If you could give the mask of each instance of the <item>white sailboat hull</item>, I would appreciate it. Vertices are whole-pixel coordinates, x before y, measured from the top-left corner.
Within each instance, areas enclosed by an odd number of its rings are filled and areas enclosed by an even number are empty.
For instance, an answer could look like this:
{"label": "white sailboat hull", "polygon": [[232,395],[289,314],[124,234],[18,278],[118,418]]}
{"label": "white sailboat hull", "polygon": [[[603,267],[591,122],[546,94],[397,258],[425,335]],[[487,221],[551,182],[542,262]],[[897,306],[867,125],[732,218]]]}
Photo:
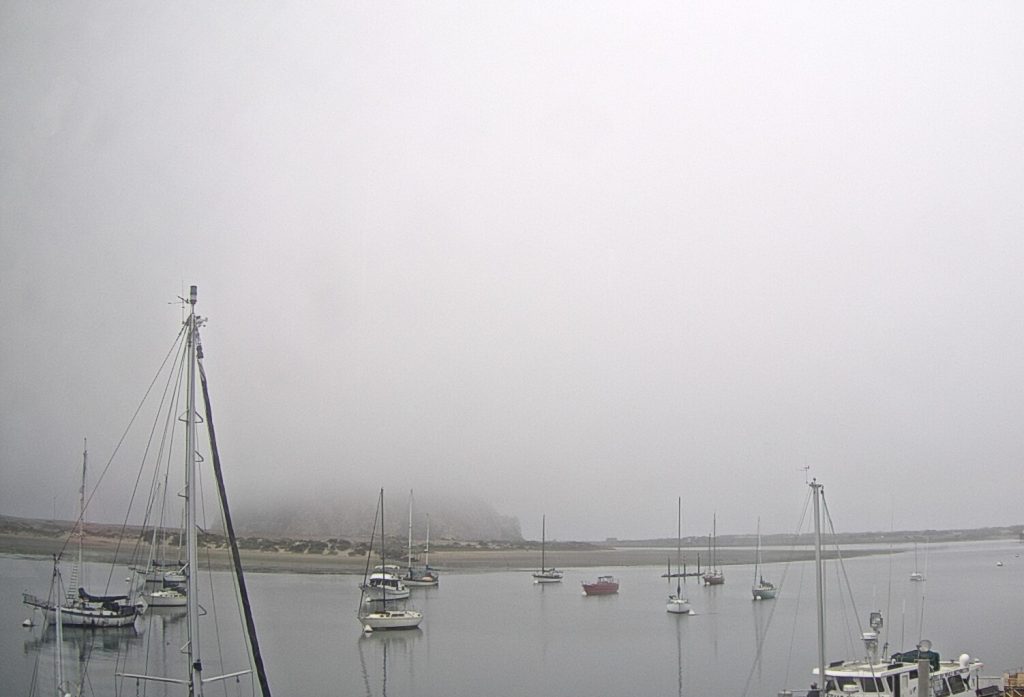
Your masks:
{"label": "white sailboat hull", "polygon": [[550,572],[542,572],[533,574],[534,583],[557,583],[563,581],[563,575],[561,572],[554,571]]}
{"label": "white sailboat hull", "polygon": [[158,608],[165,607],[187,607],[187,596],[184,592],[172,589],[162,589],[143,594],[149,607],[154,607]]}
{"label": "white sailboat hull", "polygon": [[59,615],[62,626],[67,626],[97,628],[110,628],[125,627],[133,625],[138,612],[134,607],[126,606],[115,609],[109,609],[97,604],[74,604],[61,606],[59,613],[56,606],[29,594],[23,594],[23,603],[43,609],[48,622],[57,622]]}
{"label": "white sailboat hull", "polygon": [[427,578],[413,578],[408,577],[403,578],[403,582],[406,586],[413,587],[434,587],[439,585],[439,579],[435,577]]}
{"label": "white sailboat hull", "polygon": [[689,614],[691,611],[691,607],[687,599],[670,596],[667,605],[667,612],[674,614]]}
{"label": "white sailboat hull", "polygon": [[417,628],[423,619],[422,613],[417,611],[403,610],[396,611],[384,611],[367,613],[359,618],[363,625],[371,630],[406,629]]}

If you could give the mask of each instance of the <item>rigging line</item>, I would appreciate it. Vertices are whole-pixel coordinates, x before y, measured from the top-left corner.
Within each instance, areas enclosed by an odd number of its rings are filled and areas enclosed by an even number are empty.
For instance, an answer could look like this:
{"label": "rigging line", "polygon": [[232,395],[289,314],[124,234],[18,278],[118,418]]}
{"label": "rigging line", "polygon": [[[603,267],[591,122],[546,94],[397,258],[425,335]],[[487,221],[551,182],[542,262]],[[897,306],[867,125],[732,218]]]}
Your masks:
{"label": "rigging line", "polygon": [[[220,624],[214,587],[212,557],[208,540],[203,549],[206,559],[206,570],[210,591],[210,611],[218,658],[222,669],[226,665],[220,628]],[[205,495],[201,473],[197,472],[197,476],[193,480],[198,491],[198,513],[202,523],[196,522],[197,534],[203,534],[207,529]],[[227,684],[222,681],[219,685],[223,690],[227,695]],[[190,568],[189,573],[198,573],[199,569]],[[198,649],[203,647],[194,647]]]}
{"label": "rigging line", "polygon": [[[745,697],[748,692],[754,673],[760,662],[763,654],[763,649],[775,612],[778,607],[778,603],[773,603],[769,612],[764,631],[757,641],[755,656],[755,660],[747,676],[742,693]],[[806,520],[812,498],[812,491],[808,489],[804,499],[804,503],[797,527],[792,539],[790,550],[790,559],[794,558],[800,535]],[[790,654],[786,664],[786,669],[784,674],[783,685],[788,684],[789,669],[792,662],[792,652],[795,644],[796,626],[796,618],[799,613],[794,613],[794,622],[792,626],[790,640]],[[781,592],[790,567],[790,560],[784,564],[783,573],[777,589]],[[797,607],[799,607],[800,592],[797,596]],[[804,565],[801,565],[801,579]]]}
{"label": "rigging line", "polygon": [[[154,423],[151,428],[143,454],[143,461],[138,470],[121,528],[114,551],[114,563],[118,560],[122,542],[126,531],[131,514],[131,510],[135,500],[145,467],[145,460],[148,456],[152,443],[153,438],[159,418]],[[107,588],[109,589],[112,580],[114,569],[114,564],[110,564],[108,572]],[[182,354],[182,361],[184,361],[185,353],[183,349]],[[164,397],[168,391],[165,383]],[[163,364],[161,365],[166,365],[166,358]],[[170,374],[167,381],[170,382]],[[150,390],[146,390],[148,395]]]}
{"label": "rigging line", "polygon": [[[185,332],[183,327],[167,353],[161,362],[157,371],[116,444],[106,464],[102,470],[86,501],[86,510],[91,501],[132,427],[148,398],[150,392],[163,371],[168,359],[176,352],[176,347]],[[70,534],[60,549],[58,555],[58,559],[62,557],[71,539]],[[84,510],[79,512],[75,525],[81,525],[84,517]]]}
{"label": "rigging line", "polygon": [[[799,543],[802,532],[807,520],[812,498],[812,490],[808,487],[805,496],[803,505],[791,546],[791,552],[795,553],[796,548]],[[796,634],[798,613],[794,612],[793,617],[793,623],[791,629],[789,652],[785,668],[783,685],[789,684],[789,672],[792,665]],[[798,592],[796,598],[796,606],[799,610],[803,587],[803,578],[806,565],[800,564],[800,581],[798,585]],[[780,589],[790,566],[787,562],[782,582],[780,582]]]}
{"label": "rigging line", "polygon": [[764,629],[758,639],[755,654],[755,660],[748,674],[742,693],[743,696],[747,695],[749,687],[756,669],[760,663],[763,656],[763,649],[774,615],[775,611],[778,607],[778,603],[772,603]]}
{"label": "rigging line", "polygon": [[251,659],[259,682],[261,694],[265,697],[270,697],[271,692],[256,633],[255,623],[248,597],[241,560],[229,507],[216,438],[208,383],[203,362],[204,355],[200,336],[197,329],[195,337],[196,343],[196,360],[201,383],[212,462],[221,507],[223,523],[231,551],[236,589],[241,598],[246,630],[248,635]]}
{"label": "rigging line", "polygon": [[379,496],[370,537],[366,564],[363,582],[361,585],[360,609],[362,609],[365,593],[365,588],[369,575],[370,565],[378,518],[380,514],[381,498]]}
{"label": "rigging line", "polygon": [[[126,516],[126,523],[131,511],[131,507],[152,446],[154,436],[162,416],[164,421],[154,466],[149,497],[143,523],[144,528],[149,524],[155,500],[155,493],[159,487],[159,480],[162,458],[168,438],[173,437],[175,421],[176,406],[179,402],[185,367],[185,351],[179,354],[181,360],[175,362],[177,373],[173,370],[168,371],[168,377],[159,401],[152,426],[143,453],[139,471]],[[138,559],[143,541],[140,535],[137,539],[132,558]],[[170,407],[164,407],[169,403]],[[169,460],[166,466],[169,468]]]}
{"label": "rigging line", "polygon": [[922,639],[924,635],[925,603],[926,605],[926,591],[927,577],[921,584],[920,606],[919,610],[918,631],[918,640]]}
{"label": "rigging line", "polygon": [[[891,505],[890,522],[890,538],[889,561],[889,574],[887,586],[886,614],[886,618],[891,617],[893,585],[894,553],[894,508],[892,496],[890,496]],[[886,626],[885,631],[886,638],[883,644],[882,655],[888,655],[888,636],[889,632]]]}
{"label": "rigging line", "polygon": [[[746,679],[743,690],[741,694],[745,697],[747,694],[755,672],[762,660],[764,644],[771,626],[775,611],[778,607],[778,603],[772,603],[764,629],[760,636],[757,637],[757,641],[755,649],[755,658]],[[789,561],[784,566],[782,578],[779,582],[778,591],[781,592],[789,567]],[[804,511],[805,513],[810,499],[810,491],[808,488],[808,494],[805,498]],[[804,518],[802,514],[800,521],[800,526],[802,526]],[[757,575],[755,575],[754,582],[757,583]]]}
{"label": "rigging line", "polygon": [[[852,632],[850,621],[850,612],[847,608],[846,601],[849,596],[853,616],[859,627],[859,620],[856,607],[844,562],[838,542],[838,536],[825,499],[822,495],[823,509],[829,531],[832,537],[832,547],[835,551],[836,559],[835,569],[837,593],[841,609],[841,614],[845,627],[844,638],[846,645],[846,650],[849,655],[853,655],[854,647],[851,640]],[[845,578],[847,593],[843,592]]]}
{"label": "rigging line", "polygon": [[[232,584],[236,602],[235,607],[240,627],[246,627],[245,610],[244,606],[245,600],[237,583]],[[253,646],[247,631],[242,631],[242,638],[246,648],[246,655],[250,657],[253,653]],[[220,512],[222,526],[227,530],[225,521],[230,514],[224,510],[224,502],[220,500],[218,508]],[[250,693],[255,695],[255,687],[256,671],[249,671],[248,679],[250,684]],[[215,623],[217,627],[218,647],[220,651],[220,644],[219,623]],[[203,506],[204,528],[206,524],[205,519],[205,498],[203,498]],[[222,683],[225,694],[227,694],[227,685],[226,681]],[[207,557],[209,566],[211,555],[207,548]],[[236,676],[235,684],[239,686],[239,680]],[[226,533],[224,538],[230,542]],[[222,666],[224,664],[223,656],[221,657]],[[207,419],[213,418],[208,415]]]}
{"label": "rigging line", "polygon": [[[839,565],[837,572],[837,577],[844,582],[853,612],[853,616],[857,627],[858,636],[863,636],[864,629],[852,590],[852,586],[838,540],[838,536],[823,492],[822,497],[826,518],[833,537],[836,554]],[[845,616],[847,626],[846,639],[850,655],[854,655],[852,634],[849,630],[849,617]],[[845,610],[845,595],[840,591],[840,598]],[[869,668],[872,675],[875,675],[874,665],[870,663]]]}

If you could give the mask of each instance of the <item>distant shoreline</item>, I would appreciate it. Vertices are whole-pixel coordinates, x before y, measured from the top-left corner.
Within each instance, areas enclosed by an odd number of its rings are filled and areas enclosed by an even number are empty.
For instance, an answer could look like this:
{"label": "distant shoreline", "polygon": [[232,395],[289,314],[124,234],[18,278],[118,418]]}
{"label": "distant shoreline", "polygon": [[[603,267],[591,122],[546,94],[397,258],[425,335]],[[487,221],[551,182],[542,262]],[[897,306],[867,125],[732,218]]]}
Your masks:
{"label": "distant shoreline", "polygon": [[[240,553],[245,571],[273,573],[362,574],[366,566],[365,546],[333,547],[307,540],[268,540],[245,538]],[[573,542],[548,542],[546,564],[566,568],[641,566],[664,567],[676,557],[674,540],[608,540],[603,543]],[[536,571],[540,562],[539,544],[531,541],[481,543],[442,544],[430,550],[430,563],[440,571]],[[843,534],[837,536],[844,557],[890,554],[892,541],[901,546],[898,552],[905,552],[910,541],[921,539],[932,543],[1024,539],[1022,526],[972,530]],[[74,553],[75,543],[68,538],[74,523],[0,516],[0,553],[36,557],[51,557],[64,549],[64,557]],[[85,526],[84,555],[91,562],[127,564],[140,540],[139,528],[90,523]],[[809,536],[803,535],[795,547],[793,535],[765,537],[761,562],[769,564],[813,559]],[[754,563],[754,550],[751,536],[735,535],[726,543],[721,537],[715,554],[718,567]],[[210,535],[198,548],[203,564],[216,569],[230,568],[231,556],[222,537]],[[683,563],[687,572],[696,572],[698,559],[704,567],[708,561],[707,547],[690,539],[683,544]],[[406,564],[405,554],[395,554],[394,563]]]}
{"label": "distant shoreline", "polygon": [[[296,553],[283,551],[240,550],[245,571],[262,573],[362,574],[366,564],[366,555]],[[536,570],[539,564],[539,552],[531,549],[475,549],[453,550],[445,549],[430,553],[430,565],[442,571],[521,572]],[[641,566],[666,567],[669,558],[674,556],[674,549],[664,548],[594,547],[590,549],[547,550],[547,564],[565,568],[579,568]],[[16,534],[0,534],[0,553],[34,557],[51,557],[65,548],[64,557],[74,553],[75,546],[70,544],[65,547],[65,539],[20,533]],[[132,545],[122,543],[119,550],[115,539],[87,535],[83,548],[87,562],[111,563],[116,558],[127,566]],[[807,549],[789,550],[768,549],[762,551],[762,562],[768,564],[813,558],[813,552]],[[215,569],[227,569],[230,565],[230,554],[227,549],[200,547],[199,553],[204,565],[208,564]],[[718,552],[718,566],[753,563],[753,551],[749,549],[723,549]],[[699,552],[704,563],[706,550],[684,549],[684,563],[688,572],[697,571],[696,560]],[[888,549],[879,547],[844,551],[846,557],[888,553]],[[394,560],[400,564],[405,564],[405,557]]]}

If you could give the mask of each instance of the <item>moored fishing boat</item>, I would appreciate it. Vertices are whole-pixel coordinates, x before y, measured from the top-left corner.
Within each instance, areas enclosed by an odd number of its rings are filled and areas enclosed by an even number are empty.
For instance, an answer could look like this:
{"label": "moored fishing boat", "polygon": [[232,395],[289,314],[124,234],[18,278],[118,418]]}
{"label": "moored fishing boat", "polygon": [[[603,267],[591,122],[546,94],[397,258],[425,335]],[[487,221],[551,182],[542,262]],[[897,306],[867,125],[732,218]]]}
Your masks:
{"label": "moored fishing boat", "polygon": [[617,594],[619,589],[619,582],[612,575],[600,575],[595,581],[582,583],[583,593],[588,596]]}
{"label": "moored fishing boat", "polygon": [[834,661],[826,665],[824,594],[824,577],[821,540],[821,509],[823,498],[823,486],[813,479],[810,484],[814,505],[815,545],[815,573],[817,609],[818,665],[812,673],[818,679],[807,693],[808,697],[945,697],[949,695],[973,695],[980,697],[996,693],[979,686],[979,676],[983,663],[964,653],[952,661],[942,661],[929,640],[922,639],[914,650],[883,656],[879,649],[879,639],[884,622],[880,612],[872,612],[868,623],[871,630],[861,633],[866,655],[858,659]]}
{"label": "moored fishing boat", "polygon": [[382,601],[386,599],[396,600],[408,598],[411,592],[398,574],[396,567],[390,566],[388,567],[379,567],[370,574],[359,586],[363,592],[366,600],[373,601]]}

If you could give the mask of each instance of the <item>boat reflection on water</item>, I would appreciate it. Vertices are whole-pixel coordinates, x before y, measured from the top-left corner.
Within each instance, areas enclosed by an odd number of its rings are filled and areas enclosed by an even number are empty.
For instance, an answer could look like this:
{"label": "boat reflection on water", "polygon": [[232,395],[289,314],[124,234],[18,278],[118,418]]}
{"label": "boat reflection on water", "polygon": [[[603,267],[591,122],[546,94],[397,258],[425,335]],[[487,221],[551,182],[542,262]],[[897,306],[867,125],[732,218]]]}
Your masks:
{"label": "boat reflection on water", "polygon": [[[88,666],[95,660],[103,660],[132,651],[133,644],[141,643],[141,637],[134,627],[106,628],[102,631],[86,627],[61,627],[62,640],[59,646],[56,623],[50,622],[33,629],[31,637],[23,642],[25,655],[34,655],[37,674],[40,678],[40,684],[62,684],[71,694],[80,695],[85,694],[85,686],[90,683],[87,674]],[[63,681],[59,676],[63,673]]]}
{"label": "boat reflection on water", "polygon": [[[417,627],[400,632],[382,632],[364,633],[357,640],[357,647],[366,696],[371,697],[378,694],[382,697],[388,695],[388,683],[389,669],[407,673],[406,685],[413,685],[412,670],[414,646],[423,635],[423,630]],[[380,665],[379,674],[375,666]]]}
{"label": "boat reflection on water", "polygon": [[[105,628],[102,632],[86,627],[65,627],[63,629],[63,637],[66,657],[71,655],[67,650],[70,646],[77,652],[87,652],[98,651],[113,654],[125,651],[129,644],[140,640],[140,632],[133,626],[118,628]],[[33,632],[33,636],[24,642],[25,651],[43,651],[56,645],[57,634],[55,623],[48,623]]]}
{"label": "boat reflection on water", "polygon": [[677,650],[677,673],[678,697],[683,697],[683,663],[682,640],[682,622],[677,622],[676,630]]}

